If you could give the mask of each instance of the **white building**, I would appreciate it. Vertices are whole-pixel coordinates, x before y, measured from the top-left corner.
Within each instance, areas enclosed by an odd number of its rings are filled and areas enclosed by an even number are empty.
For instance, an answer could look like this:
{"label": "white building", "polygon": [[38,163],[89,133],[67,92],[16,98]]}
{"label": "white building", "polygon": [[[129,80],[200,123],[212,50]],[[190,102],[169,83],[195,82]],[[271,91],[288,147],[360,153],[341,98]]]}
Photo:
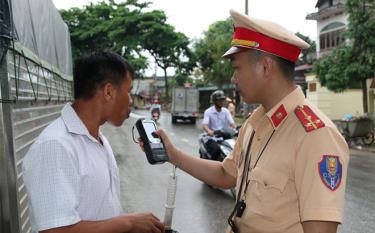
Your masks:
{"label": "white building", "polygon": [[[310,20],[317,20],[317,52],[318,58],[328,53],[333,49],[344,43],[343,33],[346,29],[348,22],[348,15],[345,14],[345,0],[318,0],[316,6],[319,11],[307,15],[306,18]],[[306,94],[307,98],[332,119],[341,119],[346,114],[350,113],[354,115],[363,115],[362,98],[362,93],[361,89],[349,89],[342,93],[335,93],[320,85],[319,81],[314,73],[306,74],[307,89]],[[373,112],[374,106],[374,101],[369,101],[369,108],[369,112]],[[370,89],[369,94],[369,100],[373,97],[373,90]],[[369,88],[371,83],[369,82]]]}

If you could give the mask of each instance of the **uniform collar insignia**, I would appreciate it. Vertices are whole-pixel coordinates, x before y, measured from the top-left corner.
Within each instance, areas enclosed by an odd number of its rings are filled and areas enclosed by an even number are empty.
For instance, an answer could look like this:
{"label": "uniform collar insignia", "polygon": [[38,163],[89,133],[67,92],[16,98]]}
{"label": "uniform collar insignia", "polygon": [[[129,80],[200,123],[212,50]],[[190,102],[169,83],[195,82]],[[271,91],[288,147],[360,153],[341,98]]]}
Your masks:
{"label": "uniform collar insignia", "polygon": [[300,87],[298,85],[294,90],[285,97],[276,105],[271,110],[266,113],[272,125],[275,130],[280,127],[285,120],[288,116],[295,108],[297,106],[304,101],[304,95]]}
{"label": "uniform collar insignia", "polygon": [[272,123],[274,128],[276,129],[286,117],[288,115],[283,104],[282,103],[272,115],[271,117],[271,121]]}

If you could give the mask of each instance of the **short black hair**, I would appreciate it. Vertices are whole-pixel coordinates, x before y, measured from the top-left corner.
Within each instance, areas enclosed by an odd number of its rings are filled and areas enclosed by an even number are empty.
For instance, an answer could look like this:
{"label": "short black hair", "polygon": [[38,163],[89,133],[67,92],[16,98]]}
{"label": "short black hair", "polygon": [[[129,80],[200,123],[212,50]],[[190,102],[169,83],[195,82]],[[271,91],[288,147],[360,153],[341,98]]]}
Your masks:
{"label": "short black hair", "polygon": [[262,56],[268,56],[275,60],[278,65],[278,67],[282,74],[290,81],[294,81],[294,75],[295,67],[295,63],[292,62],[278,56],[261,51],[253,49],[250,49],[250,56],[251,56],[256,60],[257,60]]}
{"label": "short black hair", "polygon": [[127,78],[127,74],[134,75],[134,72],[132,67],[128,61],[119,55],[110,51],[106,50],[104,51],[95,51],[81,57],[75,60],[74,67],[73,75],[74,79],[74,95],[75,99],[84,99],[86,100],[92,98],[95,94],[97,90],[107,83],[111,83],[116,86],[121,85],[123,81]]}

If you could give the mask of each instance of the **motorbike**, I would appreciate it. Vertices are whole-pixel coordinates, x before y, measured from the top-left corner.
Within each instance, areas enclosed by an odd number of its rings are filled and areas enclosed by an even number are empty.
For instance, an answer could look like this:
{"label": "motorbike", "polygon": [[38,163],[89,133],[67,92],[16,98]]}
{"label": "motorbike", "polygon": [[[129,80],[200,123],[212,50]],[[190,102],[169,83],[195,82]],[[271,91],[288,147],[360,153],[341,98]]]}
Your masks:
{"label": "motorbike", "polygon": [[[221,130],[214,131],[214,136],[220,148],[220,153],[217,160],[222,161],[228,156],[232,153],[235,143],[235,141],[238,135],[239,127],[235,128],[237,129],[229,128],[225,128]],[[204,159],[213,160],[214,160],[212,155],[208,152],[207,148],[206,143],[211,138],[207,133],[203,133],[199,135],[199,150],[200,158]],[[233,197],[235,198],[236,194],[236,192],[235,188],[231,188],[230,190]]]}
{"label": "motorbike", "polygon": [[158,107],[153,107],[155,108],[151,108],[151,119],[155,121],[156,122],[159,120],[160,116],[160,108]]}

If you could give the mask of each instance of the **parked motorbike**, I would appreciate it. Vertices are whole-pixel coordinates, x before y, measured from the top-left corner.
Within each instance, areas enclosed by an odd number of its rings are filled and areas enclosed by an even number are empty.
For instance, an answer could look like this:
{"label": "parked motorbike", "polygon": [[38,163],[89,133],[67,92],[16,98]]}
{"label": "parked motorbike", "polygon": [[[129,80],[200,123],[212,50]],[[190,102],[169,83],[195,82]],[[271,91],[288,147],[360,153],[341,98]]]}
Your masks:
{"label": "parked motorbike", "polygon": [[[238,135],[239,127],[235,128],[237,129],[230,128],[226,128],[222,130],[214,131],[214,136],[217,140],[217,142],[220,148],[220,153],[217,160],[222,161],[228,156],[232,153],[235,143],[235,141]],[[208,152],[206,143],[211,138],[207,133],[203,133],[199,135],[199,150],[200,158],[204,159],[213,160],[213,156]],[[231,188],[230,190],[234,198],[235,198],[236,194],[236,192],[235,188]]]}

